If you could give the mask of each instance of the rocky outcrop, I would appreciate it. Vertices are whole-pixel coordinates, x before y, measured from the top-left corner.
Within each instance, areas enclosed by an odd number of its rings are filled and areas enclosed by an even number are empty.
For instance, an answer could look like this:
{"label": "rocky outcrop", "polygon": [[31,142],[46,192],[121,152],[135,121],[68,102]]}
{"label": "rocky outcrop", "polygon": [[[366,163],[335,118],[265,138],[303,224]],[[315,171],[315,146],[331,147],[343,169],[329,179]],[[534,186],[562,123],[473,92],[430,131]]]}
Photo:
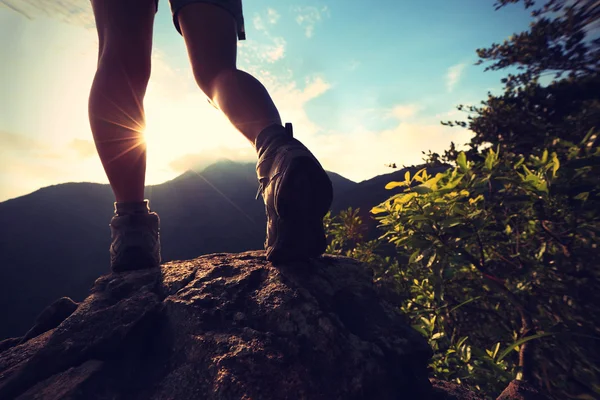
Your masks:
{"label": "rocky outcrop", "polygon": [[374,286],[370,269],[349,258],[327,256],[311,262],[274,266],[265,260],[263,252],[248,252],[240,254],[213,254],[191,260],[164,264],[161,269],[105,275],[96,281],[89,296],[71,313],[65,312],[48,319],[53,321],[65,317],[59,325],[17,344],[13,343],[0,353],[0,399],[172,399],[478,399],[475,395],[464,390],[451,393],[443,383],[429,383],[427,365],[431,352],[425,341],[389,303],[383,300]]}
{"label": "rocky outcrop", "polygon": [[539,390],[530,384],[524,381],[517,380],[513,380],[501,394],[496,400],[547,400],[547,397],[541,394]]}

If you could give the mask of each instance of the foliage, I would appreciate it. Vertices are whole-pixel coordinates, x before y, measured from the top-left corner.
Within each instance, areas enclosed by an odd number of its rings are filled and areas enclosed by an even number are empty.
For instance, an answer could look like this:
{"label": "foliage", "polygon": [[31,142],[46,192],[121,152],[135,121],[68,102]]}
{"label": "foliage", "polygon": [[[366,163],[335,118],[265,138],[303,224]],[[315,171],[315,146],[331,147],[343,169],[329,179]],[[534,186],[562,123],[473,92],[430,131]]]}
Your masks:
{"label": "foliage", "polygon": [[[529,30],[512,36],[501,44],[492,44],[489,48],[476,50],[480,59],[478,63],[492,62],[485,70],[499,70],[514,66],[520,71],[516,74],[509,74],[503,81],[509,89],[528,84],[546,74],[554,74],[556,79],[566,76],[572,79],[584,76],[597,75],[600,70],[600,39],[596,37],[600,12],[600,6],[596,0],[546,0],[543,6],[536,8],[536,0],[523,0],[526,9],[533,8],[531,14],[534,19],[530,26]],[[523,2],[520,0],[498,0],[495,9],[499,9],[509,4]]]}
{"label": "foliage", "polygon": [[[541,151],[545,148],[554,147],[556,137],[575,142],[592,128],[600,124],[600,44],[598,29],[600,25],[600,3],[594,0],[547,0],[544,5],[537,8],[534,0],[524,0],[525,8],[533,8],[532,15],[534,19],[527,31],[512,36],[501,44],[494,43],[488,48],[476,50],[480,60],[476,64],[487,64],[485,70],[516,69],[517,73],[510,73],[502,81],[506,88],[502,96],[488,94],[488,98],[478,106],[459,105],[458,109],[468,113],[467,121],[446,121],[443,125],[468,127],[475,134],[470,144],[472,148],[468,156],[475,157],[479,147],[486,144],[499,145],[501,150],[524,154]],[[499,0],[496,8],[503,7],[510,3],[517,3],[521,0]],[[549,84],[541,84],[547,76],[553,78]],[[448,153],[448,158],[453,159],[457,153]]]}
{"label": "foliage", "polygon": [[329,212],[324,219],[324,225],[328,238],[328,246],[325,253],[351,257],[357,260],[368,264],[374,269],[376,274],[381,274],[382,271],[397,267],[398,263],[389,256],[383,256],[381,251],[383,244],[380,239],[365,241],[366,226],[359,215],[359,209],[350,209],[343,211],[333,218]]}
{"label": "foliage", "polygon": [[[502,95],[491,95],[478,106],[457,106],[468,113],[467,121],[442,122],[446,125],[468,128],[474,133],[469,150],[462,152],[453,145],[442,155],[428,152],[426,168],[414,174],[408,173],[402,182],[390,182],[387,189],[400,191],[373,209],[383,233],[381,239],[365,243],[363,236],[353,236],[361,222],[355,210],[329,220],[330,252],[356,257],[375,266],[376,280],[388,282],[403,296],[401,308],[410,317],[414,327],[427,338],[435,352],[431,365],[435,377],[464,383],[496,395],[514,378],[530,380],[555,399],[600,399],[600,270],[597,262],[600,228],[600,154],[596,133],[600,125],[600,2],[596,0],[544,0],[497,0],[496,8],[522,2],[534,17],[529,29],[487,49],[478,49],[479,64],[486,64],[486,70],[508,70]],[[455,166],[431,176],[426,170],[449,163]],[[395,249],[392,255],[386,245]]]}
{"label": "foliage", "polygon": [[[427,337],[435,353],[431,366],[436,377],[465,383],[489,393],[498,393],[513,378],[518,377],[534,381],[558,398],[568,398],[577,394],[595,397],[600,396],[599,333],[600,275],[595,258],[598,252],[600,225],[600,148],[595,145],[596,134],[590,132],[580,143],[561,142],[565,156],[546,151],[527,158],[513,153],[501,154],[491,148],[480,162],[469,161],[464,153],[458,153],[456,167],[430,177],[424,169],[400,182],[390,182],[386,188],[402,190],[372,210],[384,232],[380,240],[361,245],[359,237],[346,241],[361,223],[355,211],[349,210],[337,219],[328,219],[328,231],[332,240],[329,251],[358,257],[369,263],[375,259],[376,279],[393,281],[400,293],[409,294],[401,306],[417,330]],[[397,255],[391,258],[377,255],[378,245],[388,242],[396,247]]]}

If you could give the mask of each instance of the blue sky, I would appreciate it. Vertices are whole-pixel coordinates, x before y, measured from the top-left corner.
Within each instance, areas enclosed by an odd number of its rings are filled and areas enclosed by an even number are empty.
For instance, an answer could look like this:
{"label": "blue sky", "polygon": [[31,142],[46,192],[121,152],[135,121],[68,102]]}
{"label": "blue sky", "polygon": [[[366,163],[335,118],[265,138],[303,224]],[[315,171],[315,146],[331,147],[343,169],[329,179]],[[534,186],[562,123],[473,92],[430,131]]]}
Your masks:
{"label": "blue sky", "polygon": [[[456,104],[474,104],[485,98],[488,91],[499,92],[502,73],[483,72],[483,66],[474,66],[476,49],[504,39],[527,28],[530,18],[521,5],[494,11],[493,0],[363,1],[295,1],[243,0],[248,40],[240,43],[238,54],[239,68],[252,73],[263,82],[275,100],[284,121],[293,123],[296,136],[311,148],[326,168],[358,181],[391,171],[385,164],[409,165],[421,162],[423,150],[443,151],[452,140],[459,144],[469,141],[469,131],[442,127],[439,120],[462,118],[455,108]],[[3,59],[0,77],[0,185],[0,201],[23,195],[45,186],[71,181],[107,182],[93,145],[87,117],[87,97],[96,67],[97,41],[89,0],[0,0],[0,53]],[[222,157],[247,162],[255,159],[253,148],[207,101],[193,81],[183,40],[173,27],[168,2],[161,0],[155,26],[152,76],[146,98],[148,157],[148,184],[156,184],[175,177],[190,168],[209,164]]]}

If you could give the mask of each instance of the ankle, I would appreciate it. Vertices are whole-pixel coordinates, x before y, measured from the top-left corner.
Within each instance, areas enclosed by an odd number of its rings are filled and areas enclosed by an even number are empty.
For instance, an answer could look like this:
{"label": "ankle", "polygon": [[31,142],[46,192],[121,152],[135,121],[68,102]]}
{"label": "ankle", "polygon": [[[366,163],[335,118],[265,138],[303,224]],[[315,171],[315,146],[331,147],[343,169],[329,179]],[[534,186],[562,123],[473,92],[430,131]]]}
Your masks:
{"label": "ankle", "polygon": [[115,202],[114,205],[116,215],[141,214],[146,214],[150,212],[149,202],[147,199],[142,201],[126,202]]}
{"label": "ankle", "polygon": [[259,159],[266,150],[281,143],[287,142],[293,138],[292,131],[292,123],[286,123],[285,127],[280,124],[272,124],[261,131],[257,137],[254,143]]}

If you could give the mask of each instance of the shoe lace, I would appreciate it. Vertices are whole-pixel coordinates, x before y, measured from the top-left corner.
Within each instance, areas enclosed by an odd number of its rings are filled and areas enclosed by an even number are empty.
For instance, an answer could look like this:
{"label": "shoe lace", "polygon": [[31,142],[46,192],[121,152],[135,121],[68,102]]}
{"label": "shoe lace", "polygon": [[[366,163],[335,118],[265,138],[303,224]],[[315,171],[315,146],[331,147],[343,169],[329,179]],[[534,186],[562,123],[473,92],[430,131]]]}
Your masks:
{"label": "shoe lace", "polygon": [[[261,195],[263,194],[265,189],[268,184],[269,180],[268,178],[263,178],[259,180],[259,184],[258,191],[257,191],[255,199],[258,200]],[[266,180],[266,185],[265,183]]]}
{"label": "shoe lace", "polygon": [[264,192],[270,183],[272,181],[276,178],[282,173],[278,172],[270,178],[270,179],[266,177],[262,178],[259,179],[259,185],[257,193],[255,199],[258,200],[260,196],[264,194]]}

